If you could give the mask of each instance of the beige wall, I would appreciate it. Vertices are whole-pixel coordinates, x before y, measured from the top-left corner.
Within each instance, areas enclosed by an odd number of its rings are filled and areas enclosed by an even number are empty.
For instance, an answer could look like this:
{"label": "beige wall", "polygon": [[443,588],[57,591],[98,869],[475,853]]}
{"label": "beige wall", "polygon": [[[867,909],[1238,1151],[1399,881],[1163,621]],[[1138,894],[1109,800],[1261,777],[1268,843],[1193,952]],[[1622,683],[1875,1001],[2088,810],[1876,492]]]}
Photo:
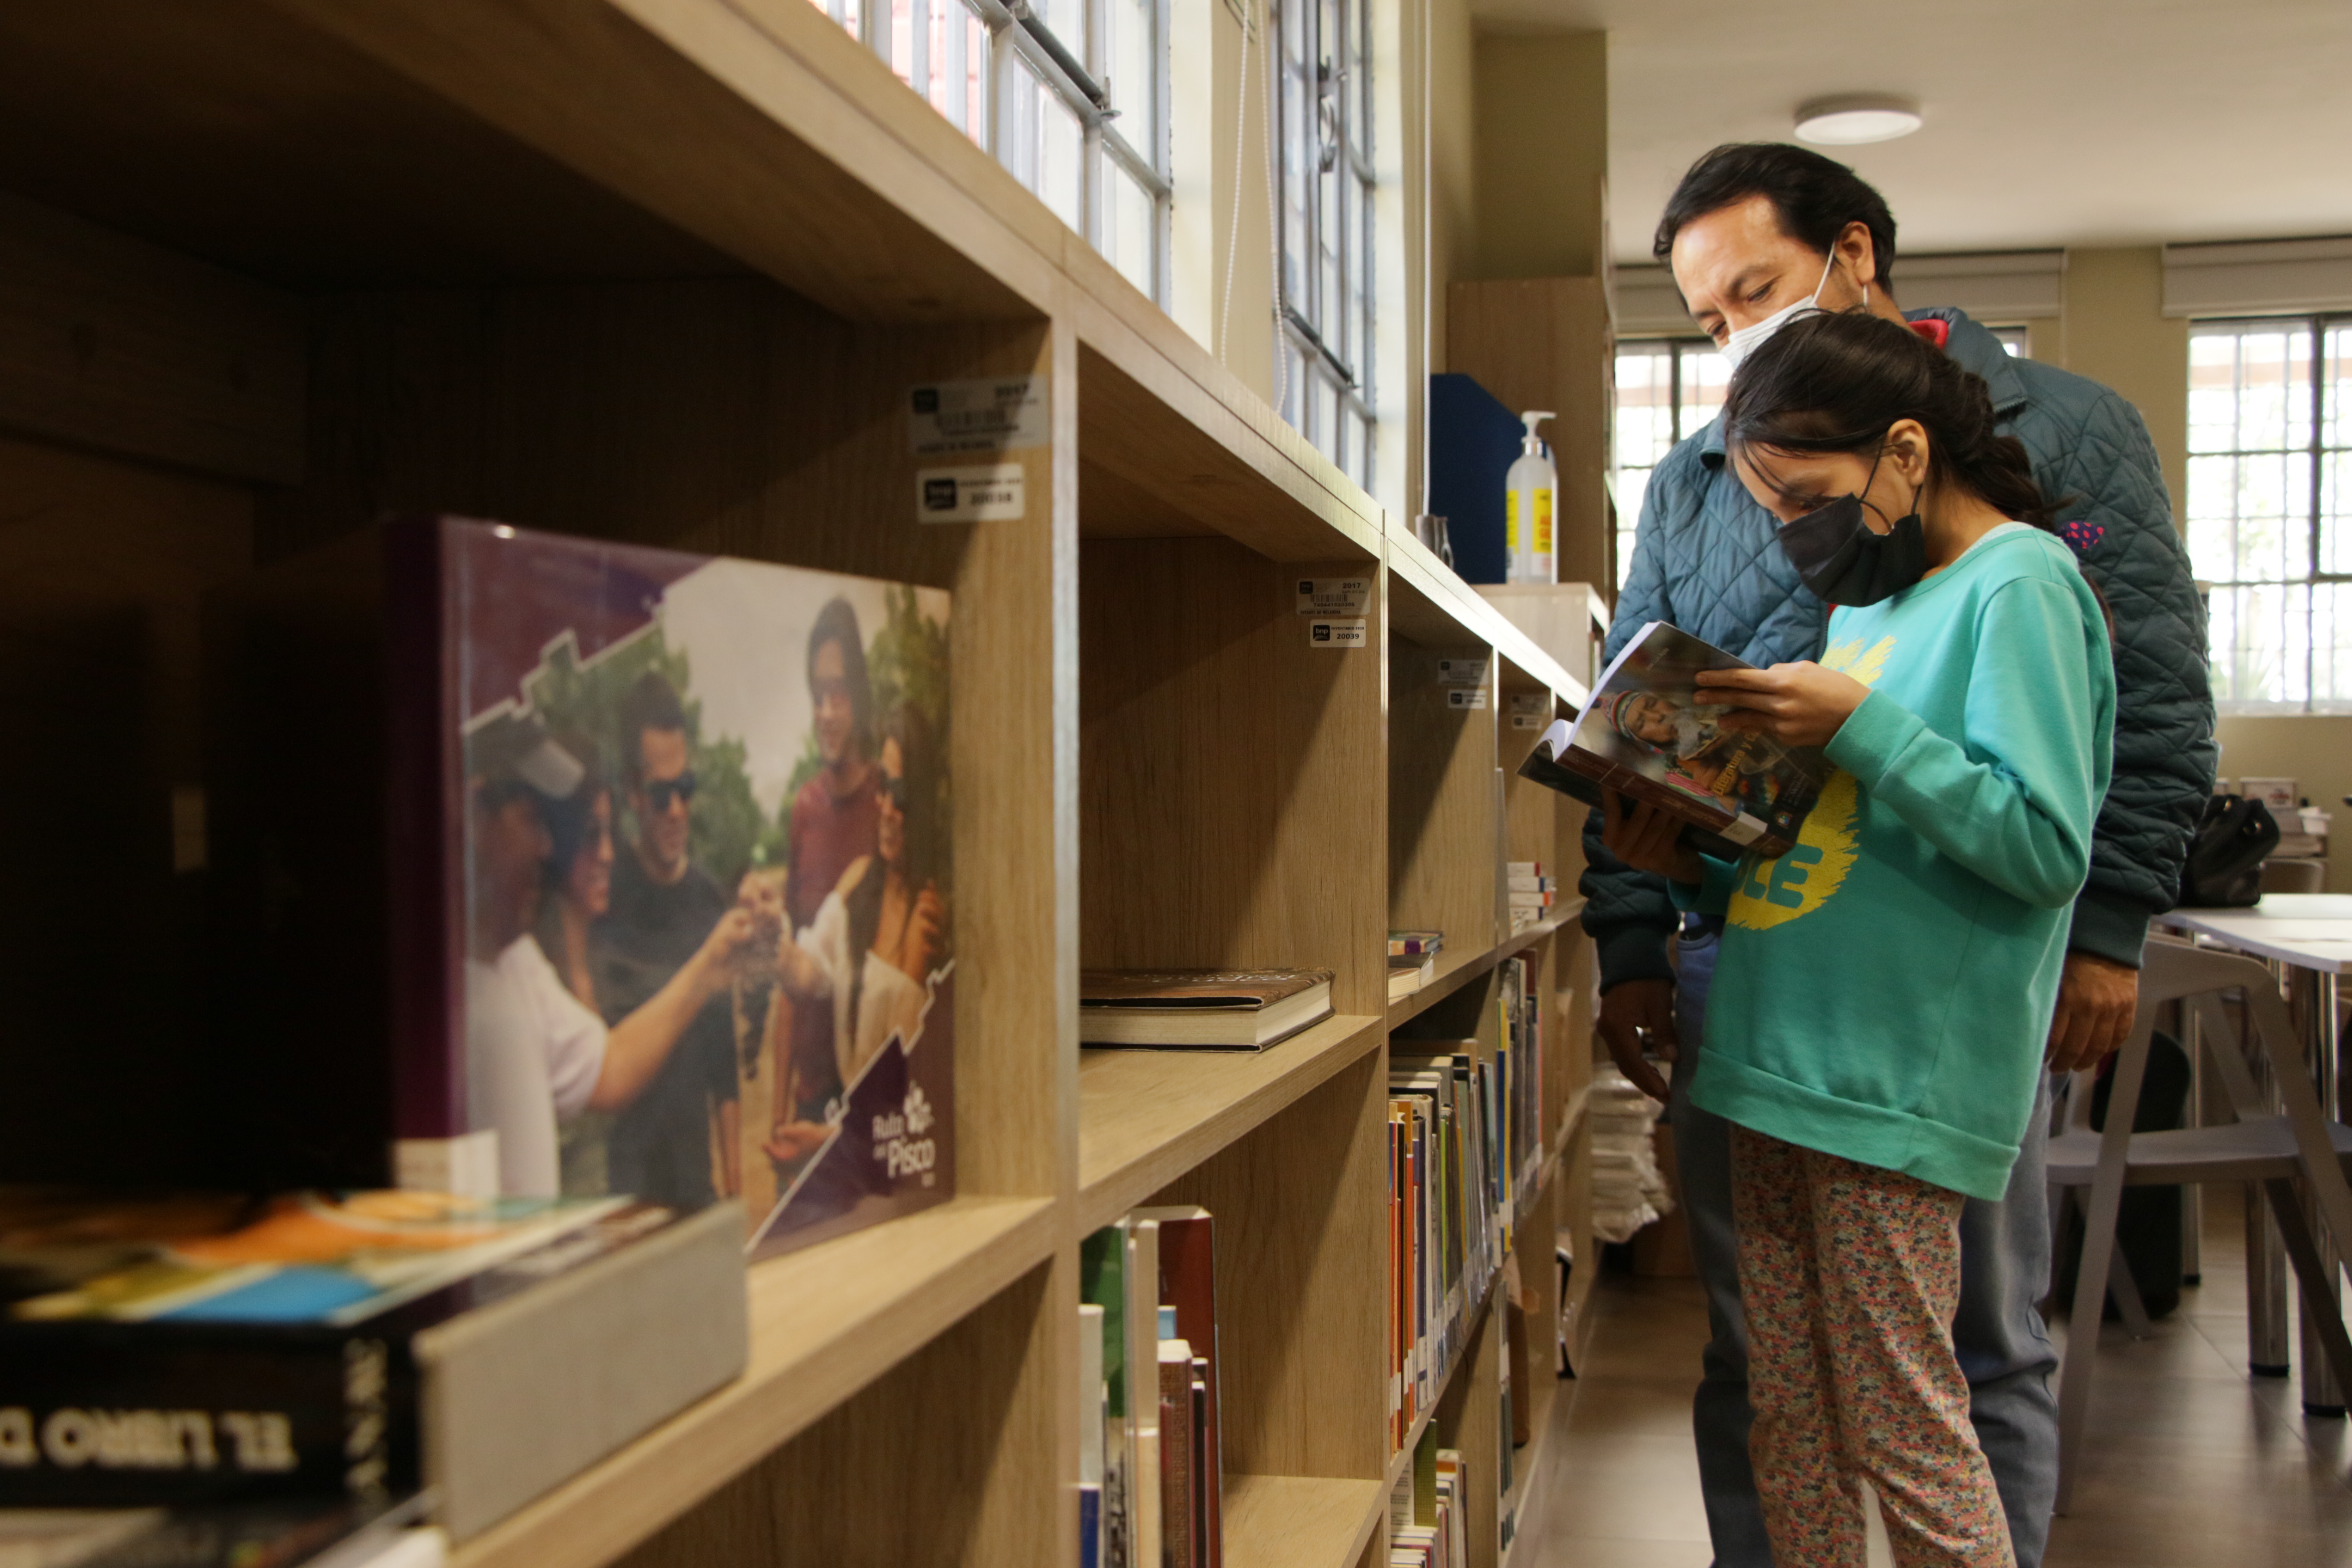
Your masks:
{"label": "beige wall", "polygon": [[1606,33],[1589,32],[1543,36],[1484,33],[1475,42],[1475,279],[1493,279],[1593,276],[1608,254],[1605,211],[1608,118]]}
{"label": "beige wall", "polygon": [[2188,321],[2161,316],[2161,252],[2158,247],[2077,249],[2068,251],[2058,357],[2034,353],[2109,386],[2134,404],[2147,423],[2179,512],[2186,484]]}
{"label": "beige wall", "polygon": [[2352,809],[2344,805],[2344,796],[2352,791],[2352,715],[2224,716],[2218,726],[2222,750],[2219,769],[2221,775],[2234,782],[2249,776],[2296,778],[2303,795],[2335,816],[2330,843],[2328,890],[2352,892]]}

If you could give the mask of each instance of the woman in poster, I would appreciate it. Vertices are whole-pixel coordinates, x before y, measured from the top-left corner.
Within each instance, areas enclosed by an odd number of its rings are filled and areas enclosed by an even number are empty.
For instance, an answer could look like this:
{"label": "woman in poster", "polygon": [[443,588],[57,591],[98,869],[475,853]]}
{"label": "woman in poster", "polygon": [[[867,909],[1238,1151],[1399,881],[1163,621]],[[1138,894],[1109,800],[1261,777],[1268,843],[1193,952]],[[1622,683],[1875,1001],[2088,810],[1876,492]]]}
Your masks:
{"label": "woman in poster", "polygon": [[[842,1084],[848,1087],[894,1033],[912,1046],[926,1005],[929,979],[947,957],[948,910],[936,881],[940,834],[930,815],[940,794],[929,728],[916,709],[901,703],[884,725],[877,759],[877,851],[853,863],[806,928],[779,948],[779,972],[787,993],[799,1004],[831,1004],[835,1063]],[[806,1140],[806,1127],[788,1125],[776,1129],[776,1143],[795,1149]]]}

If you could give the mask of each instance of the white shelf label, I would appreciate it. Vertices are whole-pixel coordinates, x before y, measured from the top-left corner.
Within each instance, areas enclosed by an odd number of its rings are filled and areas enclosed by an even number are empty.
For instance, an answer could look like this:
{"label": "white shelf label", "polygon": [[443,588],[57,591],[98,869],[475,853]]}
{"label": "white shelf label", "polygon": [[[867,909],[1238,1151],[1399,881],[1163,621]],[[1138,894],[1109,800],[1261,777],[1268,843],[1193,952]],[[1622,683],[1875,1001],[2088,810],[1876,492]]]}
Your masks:
{"label": "white shelf label", "polygon": [[1362,617],[1318,618],[1309,622],[1309,639],[1312,646],[1342,648],[1361,648],[1367,646],[1367,619]]}
{"label": "white shelf label", "polygon": [[1297,579],[1297,614],[1332,617],[1360,617],[1368,615],[1373,582],[1368,577]]}
{"label": "white shelf label", "polygon": [[955,468],[926,468],[917,471],[917,521],[926,523],[953,523],[1020,520],[1024,514],[1024,471],[1018,463]]}
{"label": "white shelf label", "polygon": [[1543,728],[1552,702],[1549,692],[1518,692],[1510,695],[1509,705],[1513,730],[1525,731],[1539,730]]}
{"label": "white shelf label", "polygon": [[1025,375],[944,382],[915,386],[909,393],[909,431],[911,450],[919,457],[1002,452],[1045,446],[1050,437],[1050,415],[1045,377]]}
{"label": "white shelf label", "polygon": [[1489,661],[1484,654],[1473,657],[1441,658],[1437,661],[1438,679],[1442,684],[1452,686],[1484,686]]}
{"label": "white shelf label", "polygon": [[1449,708],[1460,710],[1485,710],[1488,707],[1487,694],[1484,688],[1472,688],[1455,687],[1448,689],[1446,694]]}

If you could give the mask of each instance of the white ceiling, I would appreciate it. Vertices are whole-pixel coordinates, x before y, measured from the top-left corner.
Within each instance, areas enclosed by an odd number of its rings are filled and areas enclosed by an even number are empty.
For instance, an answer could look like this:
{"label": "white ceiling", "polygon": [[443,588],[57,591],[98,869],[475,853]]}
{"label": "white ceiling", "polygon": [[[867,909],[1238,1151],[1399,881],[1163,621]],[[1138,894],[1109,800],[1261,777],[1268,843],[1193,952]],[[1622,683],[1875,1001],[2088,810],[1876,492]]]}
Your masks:
{"label": "white ceiling", "polygon": [[2352,0],[1879,0],[1860,5],[1813,0],[1473,0],[1481,25],[1606,29],[1610,34],[1611,224],[1618,260],[1646,260],[1658,211],[1685,167],[1711,145],[1732,140],[1791,140],[1795,106],[1819,95],[1871,91],[1916,96],[1926,127],[1900,142],[1822,151],[1852,164],[1886,195],[1899,223],[1900,248],[1917,252],[2352,233]]}

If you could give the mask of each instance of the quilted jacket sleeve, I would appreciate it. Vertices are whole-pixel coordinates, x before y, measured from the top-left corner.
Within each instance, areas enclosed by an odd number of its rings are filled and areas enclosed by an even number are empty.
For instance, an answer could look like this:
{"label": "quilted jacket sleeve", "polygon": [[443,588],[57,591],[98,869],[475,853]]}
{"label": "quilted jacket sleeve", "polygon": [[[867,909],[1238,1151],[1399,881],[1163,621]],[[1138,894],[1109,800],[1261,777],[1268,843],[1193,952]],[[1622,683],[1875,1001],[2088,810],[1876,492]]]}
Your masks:
{"label": "quilted jacket sleeve", "polygon": [[2115,393],[2101,389],[2063,448],[2059,481],[2049,492],[2063,500],[2061,531],[2112,610],[2117,695],[2112,782],[2095,824],[2089,879],[2074,908],[2070,947],[2138,966],[2148,919],[2174,903],[2189,838],[2211,787],[2218,754],[2208,667],[2205,618],[2153,445],[2137,411]]}
{"label": "quilted jacket sleeve", "polygon": [[[1578,888],[1587,900],[1581,918],[1585,931],[1594,939],[1601,991],[1632,979],[1673,979],[1667,943],[1680,919],[1663,879],[1629,868],[1609,854],[1601,845],[1602,816],[1597,809],[1590,814],[1582,839],[1586,867]],[[1665,592],[1664,538],[1670,525],[1690,523],[1703,491],[1703,475],[1695,441],[1675,448],[1653,472],[1638,525],[1633,563],[1614,608],[1604,657],[1613,658],[1634,632],[1652,620],[1673,620]]]}

